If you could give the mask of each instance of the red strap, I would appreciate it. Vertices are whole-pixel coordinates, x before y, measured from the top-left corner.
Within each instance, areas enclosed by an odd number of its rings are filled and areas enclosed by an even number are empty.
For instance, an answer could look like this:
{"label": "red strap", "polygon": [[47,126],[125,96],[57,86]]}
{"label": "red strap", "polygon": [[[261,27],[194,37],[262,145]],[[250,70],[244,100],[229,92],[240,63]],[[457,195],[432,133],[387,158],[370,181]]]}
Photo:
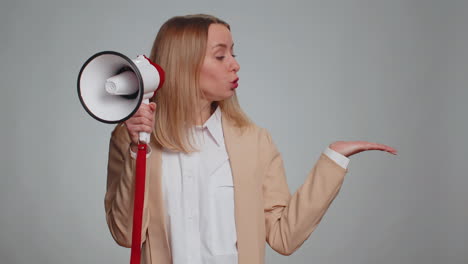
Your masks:
{"label": "red strap", "polygon": [[131,255],[130,264],[140,264],[141,252],[141,240],[142,220],[144,200],[145,182],[146,166],[146,162],[147,144],[139,144],[138,149],[136,163],[135,189],[134,198],[133,226],[132,233],[132,240]]}

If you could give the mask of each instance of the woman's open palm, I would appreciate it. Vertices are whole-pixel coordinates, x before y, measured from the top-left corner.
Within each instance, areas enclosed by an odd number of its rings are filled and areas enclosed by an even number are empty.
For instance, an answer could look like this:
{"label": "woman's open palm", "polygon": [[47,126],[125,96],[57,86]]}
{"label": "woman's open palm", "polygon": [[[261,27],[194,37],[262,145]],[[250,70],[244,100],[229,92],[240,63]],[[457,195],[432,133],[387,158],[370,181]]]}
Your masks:
{"label": "woman's open palm", "polygon": [[389,146],[377,143],[368,142],[364,141],[337,141],[332,143],[329,147],[333,150],[347,157],[365,151],[372,150],[376,150],[385,151],[395,155],[397,154],[397,150]]}

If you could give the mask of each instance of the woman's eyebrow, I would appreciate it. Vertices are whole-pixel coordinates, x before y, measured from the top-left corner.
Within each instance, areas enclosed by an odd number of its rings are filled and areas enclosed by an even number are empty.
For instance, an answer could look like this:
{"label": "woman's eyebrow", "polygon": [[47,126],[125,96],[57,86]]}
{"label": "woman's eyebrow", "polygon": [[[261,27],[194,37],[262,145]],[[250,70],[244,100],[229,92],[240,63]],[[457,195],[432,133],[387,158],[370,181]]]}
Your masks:
{"label": "woman's eyebrow", "polygon": [[[223,43],[219,43],[215,45],[211,48],[214,49],[218,47],[228,48],[227,47],[227,45]],[[231,50],[233,48],[234,44],[234,42],[231,47]]]}

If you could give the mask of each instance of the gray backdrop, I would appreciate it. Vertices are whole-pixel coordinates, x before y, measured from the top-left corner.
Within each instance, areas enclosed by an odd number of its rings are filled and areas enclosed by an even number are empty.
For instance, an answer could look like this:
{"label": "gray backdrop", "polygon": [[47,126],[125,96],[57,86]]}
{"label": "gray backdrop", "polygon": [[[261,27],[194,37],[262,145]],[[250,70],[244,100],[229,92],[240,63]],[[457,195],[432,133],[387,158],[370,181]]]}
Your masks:
{"label": "gray backdrop", "polygon": [[231,24],[241,70],[238,91],[242,106],[257,124],[269,130],[283,155],[290,189],[292,193],[304,182],[306,175],[324,148],[334,140],[364,140],[385,143],[398,149],[399,156],[374,151],[353,155],[343,188],[320,225],[298,251],[288,257],[277,254],[267,246],[266,263],[468,263],[468,206],[466,162],[468,126],[466,116],[468,53],[468,1],[373,1],[369,0],[313,1],[183,1],[61,0],[7,0],[0,3],[1,144],[0,225],[0,262],[8,264],[37,263],[128,263],[130,251],[118,246],[112,239],[105,222],[103,199],[105,193],[108,140],[113,126],[96,122],[81,108],[76,91],[76,80],[80,67],[89,56],[103,50],[116,50],[133,57],[139,54],[149,54],[153,39],[162,23],[172,16],[204,12],[221,17]]}

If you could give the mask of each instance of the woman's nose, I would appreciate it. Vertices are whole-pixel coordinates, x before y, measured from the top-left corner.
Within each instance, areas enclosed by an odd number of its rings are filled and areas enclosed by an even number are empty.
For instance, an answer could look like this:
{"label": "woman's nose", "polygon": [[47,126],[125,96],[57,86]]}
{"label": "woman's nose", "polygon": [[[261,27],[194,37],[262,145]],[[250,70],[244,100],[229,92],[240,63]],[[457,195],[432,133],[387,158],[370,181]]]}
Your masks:
{"label": "woman's nose", "polygon": [[235,72],[238,72],[240,70],[240,66],[236,59],[234,58],[232,58],[231,69],[232,70]]}

